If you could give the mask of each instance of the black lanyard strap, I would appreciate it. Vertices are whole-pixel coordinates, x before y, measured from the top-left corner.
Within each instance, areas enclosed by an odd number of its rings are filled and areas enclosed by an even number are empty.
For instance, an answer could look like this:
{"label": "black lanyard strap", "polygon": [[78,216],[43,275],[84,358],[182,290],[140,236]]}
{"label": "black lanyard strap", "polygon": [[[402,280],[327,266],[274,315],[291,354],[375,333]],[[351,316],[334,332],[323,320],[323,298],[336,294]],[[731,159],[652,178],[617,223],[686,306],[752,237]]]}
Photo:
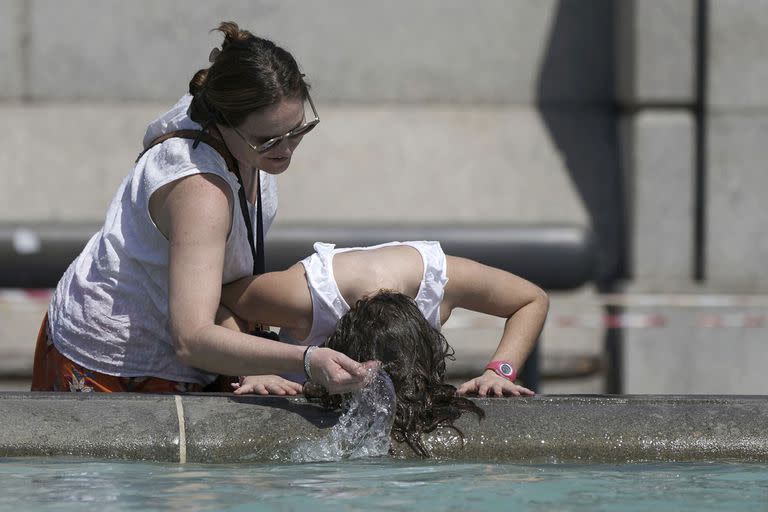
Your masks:
{"label": "black lanyard strap", "polygon": [[263,227],[261,203],[261,194],[260,171],[256,170],[257,201],[256,208],[257,238],[257,246],[254,247],[253,237],[254,233],[246,198],[242,179],[239,172],[235,173],[237,177],[240,187],[238,194],[241,212],[245,222],[253,260],[253,275],[263,274],[265,271],[265,258],[263,250]]}
{"label": "black lanyard strap", "polygon": [[156,138],[147,145],[137,158],[137,162],[150,148],[172,138],[194,139],[193,149],[197,148],[198,142],[203,142],[211,147],[220,154],[225,161],[229,171],[236,175],[239,185],[238,197],[242,216],[246,225],[247,235],[253,259],[253,275],[265,273],[265,257],[263,249],[263,240],[264,236],[263,229],[261,192],[260,171],[256,170],[256,186],[257,190],[256,219],[257,226],[256,233],[257,240],[255,246],[253,227],[245,193],[245,189],[237,161],[232,155],[224,142],[213,137],[208,133],[198,130],[176,130],[164,134]]}

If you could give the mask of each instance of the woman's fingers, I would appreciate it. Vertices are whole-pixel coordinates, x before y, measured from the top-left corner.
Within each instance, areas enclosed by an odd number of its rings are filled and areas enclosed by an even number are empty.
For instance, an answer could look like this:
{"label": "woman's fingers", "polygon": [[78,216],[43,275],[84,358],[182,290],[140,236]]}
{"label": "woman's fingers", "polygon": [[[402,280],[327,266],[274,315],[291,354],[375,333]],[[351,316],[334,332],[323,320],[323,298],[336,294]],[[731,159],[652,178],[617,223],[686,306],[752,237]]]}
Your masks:
{"label": "woman's fingers", "polygon": [[362,364],[337,351],[324,347],[316,350],[312,355],[310,366],[313,380],[323,387],[331,394],[337,394],[355,391],[363,386],[372,366],[370,362]]}
{"label": "woman's fingers", "polygon": [[352,376],[364,379],[368,374],[371,366],[371,362],[363,363],[358,362],[339,352],[336,352],[336,356],[334,360],[338,366]]}

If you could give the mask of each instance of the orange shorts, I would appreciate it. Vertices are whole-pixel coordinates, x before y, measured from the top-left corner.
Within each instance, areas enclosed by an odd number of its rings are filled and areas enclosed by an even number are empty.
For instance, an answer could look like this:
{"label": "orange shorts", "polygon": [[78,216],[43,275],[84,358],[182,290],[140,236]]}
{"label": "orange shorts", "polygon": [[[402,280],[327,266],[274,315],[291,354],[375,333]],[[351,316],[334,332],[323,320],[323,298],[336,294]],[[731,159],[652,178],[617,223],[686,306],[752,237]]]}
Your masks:
{"label": "orange shorts", "polygon": [[46,314],[43,320],[38,336],[35,350],[31,391],[88,392],[129,392],[152,393],[171,393],[209,391],[233,391],[228,385],[231,379],[227,377],[220,378],[212,385],[204,387],[200,384],[173,381],[155,377],[122,377],[109,375],[88,369],[71,361],[58,351],[50,339],[47,328],[48,318]]}

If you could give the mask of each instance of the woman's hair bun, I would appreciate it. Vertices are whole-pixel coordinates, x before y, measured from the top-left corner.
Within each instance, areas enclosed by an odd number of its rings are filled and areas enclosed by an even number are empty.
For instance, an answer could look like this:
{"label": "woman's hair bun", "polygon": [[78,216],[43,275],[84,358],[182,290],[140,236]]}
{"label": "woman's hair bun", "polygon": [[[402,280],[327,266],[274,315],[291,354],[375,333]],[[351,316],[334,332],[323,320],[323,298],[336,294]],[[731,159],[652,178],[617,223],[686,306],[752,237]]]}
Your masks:
{"label": "woman's hair bun", "polygon": [[189,83],[189,93],[194,96],[197,95],[204,86],[207,80],[208,74],[208,68],[204,69],[201,69],[197,71]]}
{"label": "woman's hair bun", "polygon": [[227,21],[221,23],[217,29],[224,34],[224,40],[222,44],[222,50],[226,49],[228,45],[238,43],[253,38],[253,34],[246,30],[240,30],[238,24],[232,21]]}
{"label": "woman's hair bun", "polygon": [[219,122],[227,121],[237,127],[252,112],[277,103],[286,97],[306,97],[308,87],[295,60],[291,54],[268,40],[255,36],[249,31],[240,29],[236,22],[224,21],[211,31],[221,32],[224,39],[220,47],[214,47],[208,57],[211,62],[209,68],[198,70],[189,82],[189,93],[193,96],[189,111],[190,119],[203,125],[212,121]]}

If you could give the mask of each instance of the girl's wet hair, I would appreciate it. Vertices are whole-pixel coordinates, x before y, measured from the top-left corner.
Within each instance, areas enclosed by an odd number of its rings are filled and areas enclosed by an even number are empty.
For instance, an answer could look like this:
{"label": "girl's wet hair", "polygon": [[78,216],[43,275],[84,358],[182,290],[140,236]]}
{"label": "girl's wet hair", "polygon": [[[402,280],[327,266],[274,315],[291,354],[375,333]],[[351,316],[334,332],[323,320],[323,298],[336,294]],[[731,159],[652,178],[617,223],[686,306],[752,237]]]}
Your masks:
{"label": "girl's wet hair", "polygon": [[[481,419],[485,413],[471,400],[455,395],[456,387],[445,383],[446,359],[454,360],[454,352],[443,335],[426,320],[414,300],[404,294],[388,291],[381,291],[375,295],[359,300],[338,323],[335,331],[328,340],[327,346],[359,361],[378,360],[391,378],[396,391],[397,403],[392,435],[396,441],[407,443],[416,453],[429,458],[429,452],[422,439],[423,434],[433,431],[440,426],[447,426],[458,431],[452,424],[465,411],[473,412]],[[325,405],[338,406],[341,402],[341,396],[324,397]]]}
{"label": "girl's wet hair", "polygon": [[309,87],[292,55],[269,40],[258,37],[246,30],[241,30],[235,22],[221,22],[217,30],[225,35],[220,51],[212,51],[213,62],[209,68],[199,70],[189,83],[189,92],[193,97],[190,109],[190,118],[204,126],[212,122],[223,124],[231,123],[238,127],[250,113],[277,103],[284,98],[306,98]]}

